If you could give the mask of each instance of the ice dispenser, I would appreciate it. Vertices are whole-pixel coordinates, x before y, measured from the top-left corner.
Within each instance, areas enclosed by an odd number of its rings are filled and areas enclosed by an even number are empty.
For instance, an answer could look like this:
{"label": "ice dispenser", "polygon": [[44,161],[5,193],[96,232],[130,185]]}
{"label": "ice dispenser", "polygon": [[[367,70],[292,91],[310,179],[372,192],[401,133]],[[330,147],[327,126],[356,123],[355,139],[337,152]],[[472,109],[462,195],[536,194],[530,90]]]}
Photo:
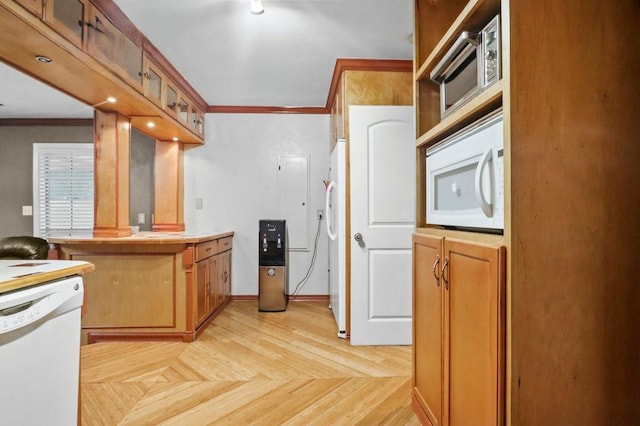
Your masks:
{"label": "ice dispenser", "polygon": [[287,233],[285,220],[259,220],[259,311],[277,312],[286,310],[288,299]]}

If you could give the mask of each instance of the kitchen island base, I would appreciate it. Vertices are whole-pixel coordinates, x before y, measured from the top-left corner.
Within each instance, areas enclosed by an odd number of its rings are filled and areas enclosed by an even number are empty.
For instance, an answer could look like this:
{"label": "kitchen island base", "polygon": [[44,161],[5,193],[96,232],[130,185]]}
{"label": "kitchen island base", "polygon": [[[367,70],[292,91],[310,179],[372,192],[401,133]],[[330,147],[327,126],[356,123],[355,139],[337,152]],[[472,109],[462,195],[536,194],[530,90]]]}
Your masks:
{"label": "kitchen island base", "polygon": [[106,341],[193,341],[224,308],[229,303],[231,291],[231,253],[233,232],[207,235],[187,235],[183,233],[163,233],[149,232],[122,238],[52,238],[61,259],[82,260],[95,264],[95,272],[85,282],[85,307],[82,319],[82,344]]}

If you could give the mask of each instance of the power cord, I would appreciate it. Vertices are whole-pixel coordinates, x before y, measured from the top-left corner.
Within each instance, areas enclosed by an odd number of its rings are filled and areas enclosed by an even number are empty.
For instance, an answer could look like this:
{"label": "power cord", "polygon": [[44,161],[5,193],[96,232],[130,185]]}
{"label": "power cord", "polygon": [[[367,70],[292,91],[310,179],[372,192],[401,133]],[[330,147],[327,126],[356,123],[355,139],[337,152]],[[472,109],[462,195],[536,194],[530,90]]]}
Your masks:
{"label": "power cord", "polygon": [[314,245],[314,249],[310,265],[305,275],[302,279],[296,286],[293,293],[289,296],[291,300],[295,300],[297,294],[304,286],[308,280],[313,269],[316,258],[317,253],[317,249],[320,232],[322,219],[322,216],[319,216],[318,221],[318,226]]}

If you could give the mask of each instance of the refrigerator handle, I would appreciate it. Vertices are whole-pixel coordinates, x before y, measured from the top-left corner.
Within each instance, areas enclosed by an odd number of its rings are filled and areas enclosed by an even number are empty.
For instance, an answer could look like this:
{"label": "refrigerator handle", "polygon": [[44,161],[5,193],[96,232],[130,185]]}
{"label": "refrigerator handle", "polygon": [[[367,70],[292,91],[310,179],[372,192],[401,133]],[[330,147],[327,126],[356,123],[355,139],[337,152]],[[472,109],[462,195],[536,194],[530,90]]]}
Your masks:
{"label": "refrigerator handle", "polygon": [[326,221],[327,233],[332,242],[337,239],[337,232],[332,234],[332,229],[333,225],[332,221],[333,215],[330,209],[331,205],[330,200],[331,193],[335,187],[335,181],[331,181],[326,189],[325,209],[326,215]]}

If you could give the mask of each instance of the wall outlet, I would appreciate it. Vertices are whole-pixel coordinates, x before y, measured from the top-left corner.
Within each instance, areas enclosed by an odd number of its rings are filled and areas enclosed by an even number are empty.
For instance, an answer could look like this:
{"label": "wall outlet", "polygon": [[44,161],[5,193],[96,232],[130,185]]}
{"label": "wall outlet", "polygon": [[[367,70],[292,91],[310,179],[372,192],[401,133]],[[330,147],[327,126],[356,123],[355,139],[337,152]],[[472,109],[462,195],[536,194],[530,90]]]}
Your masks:
{"label": "wall outlet", "polygon": [[317,218],[318,220],[322,220],[324,216],[324,210],[320,209],[321,210],[317,210]]}
{"label": "wall outlet", "polygon": [[145,224],[146,220],[146,218],[145,213],[138,213],[137,218],[138,225],[139,224]]}
{"label": "wall outlet", "polygon": [[22,215],[25,216],[31,216],[33,215],[33,211],[32,206],[28,205],[30,206],[22,206]]}
{"label": "wall outlet", "polygon": [[195,201],[195,209],[202,209],[203,207],[203,199],[201,198],[196,198]]}

